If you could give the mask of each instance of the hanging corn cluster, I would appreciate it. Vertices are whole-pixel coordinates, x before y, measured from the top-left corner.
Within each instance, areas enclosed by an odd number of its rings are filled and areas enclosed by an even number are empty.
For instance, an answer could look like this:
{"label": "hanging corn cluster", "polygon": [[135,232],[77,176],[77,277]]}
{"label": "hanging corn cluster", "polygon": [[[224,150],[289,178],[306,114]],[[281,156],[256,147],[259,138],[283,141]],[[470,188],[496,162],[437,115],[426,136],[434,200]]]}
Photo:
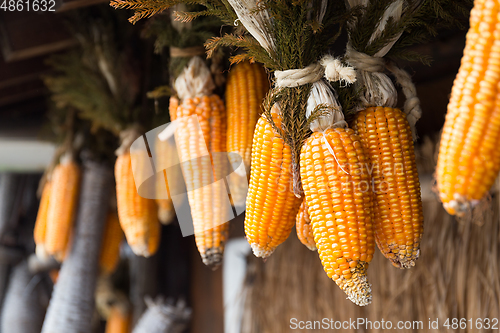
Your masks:
{"label": "hanging corn cluster", "polygon": [[226,162],[226,114],[224,105],[220,97],[212,93],[214,86],[210,72],[200,57],[193,57],[183,72],[175,81],[175,88],[180,99],[177,109],[171,108],[171,119],[175,119],[176,123],[175,138],[183,175],[185,181],[194,227],[195,241],[203,261],[207,265],[214,268],[221,264],[224,245],[228,236],[228,221],[231,213],[228,192],[223,178],[227,175],[228,166]]}
{"label": "hanging corn cluster", "polygon": [[[357,38],[363,30],[364,19],[379,5],[374,1],[364,0],[363,16],[349,26],[349,39],[346,56],[348,62],[357,69],[357,88],[363,90],[352,126],[359,136],[368,157],[366,168],[371,174],[372,182],[369,186],[375,195],[374,218],[375,239],[380,250],[396,267],[407,268],[413,267],[420,254],[420,241],[423,231],[423,218],[419,179],[416,167],[411,126],[415,137],[414,126],[421,113],[415,88],[408,74],[392,65],[388,68],[396,77],[406,96],[405,113],[394,107],[397,101],[397,92],[390,78],[385,74],[386,66],[383,58],[401,35],[400,33],[387,43],[381,43],[380,40],[389,19],[399,21],[404,11],[415,10],[411,6],[399,0],[384,8],[384,13],[374,32],[364,40]],[[347,2],[353,7],[360,2],[352,0]],[[373,44],[381,46],[376,48]]]}
{"label": "hanging corn cluster", "polygon": [[466,44],[459,72],[454,81],[440,144],[436,176],[440,199],[449,214],[461,216],[478,204],[494,183],[500,169],[500,152],[497,146],[500,139],[500,104],[499,93],[500,71],[499,67],[500,51],[499,40],[500,28],[499,23],[500,5],[497,1],[475,0],[470,17],[470,27],[466,37]]}

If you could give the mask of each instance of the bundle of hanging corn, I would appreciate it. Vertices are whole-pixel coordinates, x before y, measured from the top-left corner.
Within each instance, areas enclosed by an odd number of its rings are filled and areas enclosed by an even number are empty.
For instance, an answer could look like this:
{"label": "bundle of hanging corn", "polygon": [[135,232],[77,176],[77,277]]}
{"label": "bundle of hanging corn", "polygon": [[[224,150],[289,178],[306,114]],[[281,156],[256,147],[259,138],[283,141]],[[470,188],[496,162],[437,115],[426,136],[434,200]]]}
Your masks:
{"label": "bundle of hanging corn", "polygon": [[52,98],[58,107],[70,107],[76,110],[76,116],[91,121],[93,134],[109,131],[120,139],[120,146],[116,151],[115,175],[118,218],[128,243],[136,255],[151,256],[157,251],[160,240],[160,225],[158,221],[156,204],[153,195],[146,197],[139,195],[138,189],[142,184],[136,181],[134,175],[142,175],[149,166],[149,159],[142,156],[131,156],[130,147],[135,140],[141,137],[143,127],[151,125],[154,117],[148,117],[145,106],[138,103],[139,88],[142,84],[140,72],[133,64],[136,60],[130,41],[124,41],[123,36],[134,38],[133,32],[127,30],[128,24],[121,27],[117,17],[108,16],[105,20],[97,18],[89,19],[84,22],[76,22],[75,28],[78,32],[81,49],[54,57],[51,64],[57,73],[45,79],[46,84],[53,93]]}
{"label": "bundle of hanging corn", "polygon": [[[232,216],[229,198],[224,179],[230,173],[226,153],[227,118],[225,106],[221,98],[213,92],[222,81],[219,56],[212,60],[209,68],[205,60],[203,44],[208,36],[213,36],[220,28],[221,22],[210,17],[191,22],[168,21],[161,17],[151,23],[148,34],[156,36],[156,48],[169,47],[170,57],[170,75],[174,78],[173,89],[177,95],[171,97],[169,108],[171,121],[175,122],[175,143],[190,206],[196,244],[204,264],[214,269],[221,265],[225,242],[228,237],[228,221]],[[175,183],[176,179],[175,168],[169,168],[169,174],[165,173],[165,185],[168,193],[179,193],[179,185]],[[160,136],[160,141],[170,141],[167,132],[174,133],[168,128]],[[123,7],[123,2],[113,1],[112,6]],[[172,154],[168,143],[161,143],[169,150],[162,153]],[[180,5],[173,8],[177,10],[186,10],[186,6]]]}
{"label": "bundle of hanging corn", "polygon": [[500,5],[497,1],[475,0],[470,17],[470,27],[466,37],[466,44],[460,69],[454,81],[440,145],[436,176],[440,199],[448,213],[452,215],[463,216],[478,204],[492,186],[500,170],[500,151],[497,147],[500,137],[500,109],[499,96],[500,70],[498,66],[500,36],[500,27],[499,23]]}

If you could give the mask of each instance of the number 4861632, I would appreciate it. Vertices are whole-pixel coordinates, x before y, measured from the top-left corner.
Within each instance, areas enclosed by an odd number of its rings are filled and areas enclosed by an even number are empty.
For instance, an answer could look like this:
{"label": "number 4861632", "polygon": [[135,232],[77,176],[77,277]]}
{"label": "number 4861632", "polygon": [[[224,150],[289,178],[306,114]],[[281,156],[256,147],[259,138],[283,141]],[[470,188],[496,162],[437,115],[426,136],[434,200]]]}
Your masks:
{"label": "number 4861632", "polygon": [[0,6],[0,10],[13,12],[16,11],[20,12],[21,11],[46,12],[54,12],[56,3],[55,0],[0,0],[1,4]]}

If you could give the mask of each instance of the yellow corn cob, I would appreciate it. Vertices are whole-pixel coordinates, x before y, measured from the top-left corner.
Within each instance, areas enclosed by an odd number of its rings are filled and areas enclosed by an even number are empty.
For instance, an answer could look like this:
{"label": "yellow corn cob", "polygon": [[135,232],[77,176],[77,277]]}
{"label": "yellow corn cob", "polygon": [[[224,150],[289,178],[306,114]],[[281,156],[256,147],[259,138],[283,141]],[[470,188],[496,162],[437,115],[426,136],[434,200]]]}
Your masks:
{"label": "yellow corn cob", "polygon": [[[228,223],[221,223],[229,220],[229,204],[227,191],[224,182],[220,179],[227,175],[227,167],[224,163],[226,148],[226,129],[225,108],[221,99],[216,95],[193,98],[187,98],[178,107],[173,118],[179,122],[175,135],[175,139],[185,181],[193,220],[196,244],[204,263],[214,269],[221,263],[224,246],[228,236]],[[199,133],[197,125],[193,121],[192,115],[197,117],[202,133]],[[211,181],[212,175],[215,182]]]}
{"label": "yellow corn cob", "polygon": [[50,196],[51,190],[51,183],[48,179],[44,185],[41,197],[39,209],[38,211],[34,229],[34,239],[36,246],[36,251],[38,256],[44,257],[45,249],[46,228],[49,203]]}
{"label": "yellow corn cob", "polygon": [[101,270],[108,274],[112,273],[115,269],[117,264],[118,264],[120,252],[120,245],[123,239],[123,232],[120,225],[117,214],[114,212],[109,212],[107,218],[106,224],[104,232],[100,256],[100,264]]}
{"label": "yellow corn cob", "polygon": [[[245,230],[246,236],[253,250],[255,256],[265,258],[269,257],[276,248],[287,239],[295,222],[295,218],[302,200],[296,197],[293,192],[291,166],[292,161],[290,148],[272,127],[263,115],[257,123],[253,140],[252,153],[252,164],[249,188],[246,203]],[[281,118],[274,112],[272,115],[276,126],[281,127]]]}
{"label": "yellow corn cob", "polygon": [[[247,175],[249,175],[251,158],[253,136],[256,124],[261,112],[261,105],[263,100],[269,89],[269,84],[266,72],[260,64],[245,61],[234,66],[229,73],[226,88],[226,106],[228,117],[227,144],[227,151],[241,156]],[[231,194],[236,205],[243,204],[246,196],[246,183],[241,182],[237,182],[232,190]],[[236,171],[240,162],[236,155],[230,153],[229,160]],[[243,183],[245,186],[236,186]],[[238,174],[243,174],[243,169]]]}
{"label": "yellow corn cob", "polygon": [[105,333],[129,333],[130,329],[130,324],[131,318],[130,314],[124,312],[121,308],[117,306],[113,306],[107,319],[106,328]]}
{"label": "yellow corn cob", "polygon": [[466,37],[466,44],[459,72],[454,82],[441,140],[437,168],[437,182],[440,198],[449,214],[462,215],[484,197],[494,182],[500,169],[500,151],[497,146],[500,141],[500,95],[499,91],[500,73],[500,5],[499,1],[483,0],[476,0],[470,16],[470,28]]}
{"label": "yellow corn cob", "polygon": [[316,251],[317,250],[312,229],[311,221],[308,213],[308,209],[307,204],[305,198],[300,207],[296,217],[296,230],[298,238],[302,244],[312,251]]}
{"label": "yellow corn cob", "polygon": [[[303,187],[313,230],[314,238],[323,267],[328,276],[333,279],[346,294],[351,301],[358,305],[364,306],[371,302],[371,289],[366,276],[366,271],[373,256],[375,243],[373,234],[372,217],[372,195],[369,174],[362,169],[367,161],[362,145],[352,129],[336,128],[327,130],[323,133],[315,132],[306,141],[302,148],[300,160],[300,168]],[[334,154],[329,151],[330,147]]]}
{"label": "yellow corn cob", "polygon": [[423,216],[420,192],[420,186],[416,164],[411,130],[405,114],[398,109],[386,107],[372,107],[358,112],[352,127],[358,134],[369,159],[368,170],[372,176],[372,189],[375,193],[374,218],[374,226],[376,242],[380,250],[396,267],[409,268],[415,265],[420,253],[419,247],[423,231]]}
{"label": "yellow corn cob", "polygon": [[52,174],[51,187],[47,217],[45,244],[45,248],[48,254],[53,255],[57,260],[62,261],[66,253],[77,205],[79,192],[80,170],[79,166],[70,158],[63,158],[62,162],[56,166]]}
{"label": "yellow corn cob", "polygon": [[[155,183],[157,196],[156,202],[158,206],[158,218],[161,223],[165,225],[170,224],[175,216],[175,212],[170,194],[170,188],[176,184],[169,184],[167,180],[166,170],[163,170],[163,177],[159,177],[159,180]],[[167,161],[172,160],[176,153],[175,146],[168,141],[162,141],[157,138],[155,145],[156,156],[159,165],[166,165]],[[169,179],[172,181],[182,181],[182,177],[172,177],[175,175],[170,175]],[[169,198],[163,198],[163,194],[165,193],[165,188]],[[173,172],[174,169],[169,169],[169,173]]]}
{"label": "yellow corn cob", "polygon": [[116,187],[117,205],[119,221],[128,243],[135,254],[146,257],[153,255],[157,250],[159,244],[160,226],[157,215],[157,208],[154,200],[141,197],[137,192],[133,175],[131,161],[131,156],[129,151],[117,157],[115,165],[115,173]]}

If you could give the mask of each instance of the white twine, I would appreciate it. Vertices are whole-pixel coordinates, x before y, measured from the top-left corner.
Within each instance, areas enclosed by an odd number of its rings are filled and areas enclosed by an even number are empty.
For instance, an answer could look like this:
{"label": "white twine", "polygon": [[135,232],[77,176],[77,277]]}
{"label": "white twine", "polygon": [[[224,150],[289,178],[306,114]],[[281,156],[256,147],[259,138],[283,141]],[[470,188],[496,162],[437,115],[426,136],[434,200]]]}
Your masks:
{"label": "white twine", "polygon": [[274,73],[276,80],[276,87],[296,87],[311,83],[317,82],[323,77],[332,82],[339,81],[350,84],[356,82],[356,73],[354,68],[344,65],[340,60],[335,58],[330,55],[326,55],[321,59],[319,63],[314,63],[301,69],[292,69],[281,71],[275,71]]}

